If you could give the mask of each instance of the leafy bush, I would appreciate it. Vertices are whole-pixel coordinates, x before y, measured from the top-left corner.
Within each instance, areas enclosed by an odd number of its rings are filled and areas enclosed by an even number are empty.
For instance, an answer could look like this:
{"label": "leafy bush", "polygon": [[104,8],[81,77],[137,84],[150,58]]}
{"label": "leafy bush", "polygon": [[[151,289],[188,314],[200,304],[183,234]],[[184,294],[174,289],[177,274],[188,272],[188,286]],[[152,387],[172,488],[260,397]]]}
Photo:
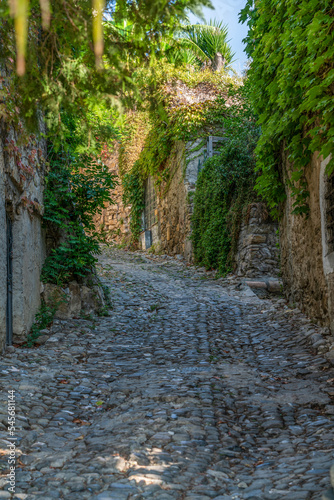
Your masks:
{"label": "leafy bush", "polygon": [[302,0],[296,1],[248,0],[239,18],[248,22],[247,53],[252,59],[250,70],[248,75],[252,83],[252,101],[261,125],[262,133],[256,151],[258,157],[257,169],[261,174],[257,181],[257,188],[272,209],[276,210],[286,197],[280,166],[283,148],[287,151],[288,158],[292,166],[290,181],[290,187],[295,198],[294,213],[308,213],[308,193],[304,172],[314,153],[318,152],[325,158],[332,154],[328,167],[329,173],[334,170],[333,138],[334,134],[334,101],[333,97],[334,71],[334,16],[333,3],[329,0]]}
{"label": "leafy bush", "polygon": [[257,198],[254,188],[256,179],[254,150],[259,133],[248,99],[248,89],[244,88],[243,106],[232,107],[229,115],[225,117],[224,124],[226,140],[220,154],[206,160],[204,167],[198,177],[194,199],[194,210],[192,218],[192,239],[196,263],[203,265],[208,269],[217,268],[222,275],[233,270],[235,256],[242,218],[249,204]]}
{"label": "leafy bush", "polygon": [[196,263],[203,265],[208,269],[216,268],[223,274],[233,270],[235,252],[236,252],[240,227],[244,210],[256,197],[254,190],[255,179],[254,166],[254,159],[249,157],[242,147],[234,145],[229,145],[220,156],[213,157],[207,160],[203,169],[200,173],[197,181],[194,199],[194,211],[192,219],[193,225],[192,239]]}
{"label": "leafy bush", "polygon": [[80,281],[91,272],[96,261],[96,255],[100,253],[99,245],[100,235],[94,226],[94,215],[101,212],[104,203],[112,203],[111,190],[115,185],[115,177],[101,161],[88,155],[70,157],[64,154],[52,152],[51,168],[46,178],[45,207],[43,222],[48,231],[48,235],[52,242],[52,249],[44,264],[42,272],[42,281],[57,284],[62,284],[74,279]]}

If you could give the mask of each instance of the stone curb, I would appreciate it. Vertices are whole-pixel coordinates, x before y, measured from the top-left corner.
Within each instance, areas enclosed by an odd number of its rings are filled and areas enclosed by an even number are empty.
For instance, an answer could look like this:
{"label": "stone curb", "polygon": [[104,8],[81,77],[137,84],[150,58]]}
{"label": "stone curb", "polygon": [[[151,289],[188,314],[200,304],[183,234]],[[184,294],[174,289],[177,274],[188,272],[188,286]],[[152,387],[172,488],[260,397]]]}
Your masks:
{"label": "stone curb", "polygon": [[272,293],[277,293],[282,291],[282,287],[283,287],[282,283],[278,280],[270,279],[266,280],[263,280],[245,281],[245,284],[251,288],[260,289],[264,289]]}

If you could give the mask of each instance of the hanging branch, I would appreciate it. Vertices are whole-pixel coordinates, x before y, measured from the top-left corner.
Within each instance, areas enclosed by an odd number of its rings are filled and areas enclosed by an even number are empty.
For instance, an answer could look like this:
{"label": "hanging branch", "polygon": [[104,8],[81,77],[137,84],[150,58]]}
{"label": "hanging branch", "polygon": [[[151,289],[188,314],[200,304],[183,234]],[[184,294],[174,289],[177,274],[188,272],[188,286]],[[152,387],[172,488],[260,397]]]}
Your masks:
{"label": "hanging branch", "polygon": [[93,37],[96,66],[98,69],[102,69],[103,64],[102,59],[103,52],[104,46],[103,33],[103,29],[102,20],[105,4],[104,0],[92,0],[93,29]]}
{"label": "hanging branch", "polygon": [[16,64],[17,70],[17,74],[20,76],[24,75],[25,71],[25,58],[27,41],[28,19],[28,7],[29,5],[28,0],[10,0],[10,14],[14,19],[15,33],[17,53]]}

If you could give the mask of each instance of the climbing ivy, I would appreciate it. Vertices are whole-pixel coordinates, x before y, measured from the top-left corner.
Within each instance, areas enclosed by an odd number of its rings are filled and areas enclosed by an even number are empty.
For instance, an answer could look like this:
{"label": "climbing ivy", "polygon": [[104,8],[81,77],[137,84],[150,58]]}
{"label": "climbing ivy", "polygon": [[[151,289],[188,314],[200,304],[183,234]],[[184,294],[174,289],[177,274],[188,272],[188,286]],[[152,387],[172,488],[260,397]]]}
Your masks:
{"label": "climbing ivy", "polygon": [[[305,177],[305,168],[310,162],[312,156],[316,151],[325,158],[333,152],[334,126],[334,14],[333,3],[329,0],[259,0],[255,2],[249,0],[240,15],[241,21],[248,23],[247,52],[252,59],[248,76],[252,83],[252,100],[262,132],[256,151],[257,157],[257,171],[262,173],[257,180],[257,189],[265,198],[272,209],[277,215],[279,204],[286,198],[280,166],[283,149],[292,167],[289,183],[294,199],[294,213],[308,213],[308,193]],[[334,154],[328,165],[328,173],[334,170]]]}
{"label": "climbing ivy", "polygon": [[100,237],[94,226],[94,214],[99,213],[106,202],[112,203],[111,191],[115,184],[115,178],[101,160],[87,154],[70,156],[69,153],[51,151],[50,170],[46,178],[46,187],[44,197],[45,211],[43,217],[43,223],[47,230],[48,238],[51,242],[51,250],[43,265],[41,281],[61,285],[72,280],[82,281],[93,269],[96,260],[96,255],[100,253],[99,243]]}
{"label": "climbing ivy", "polygon": [[[156,186],[160,186],[164,182],[167,186],[171,172],[169,160],[179,141],[185,142],[208,136],[213,129],[218,130],[225,125],[226,118],[231,112],[230,106],[233,99],[239,102],[241,98],[242,88],[241,81],[224,73],[217,74],[207,71],[192,72],[166,64],[165,71],[157,67],[154,76],[147,71],[138,77],[143,79],[145,93],[149,104],[148,109],[136,112],[137,120],[134,124],[134,129],[138,131],[138,117],[142,116],[143,121],[149,120],[150,126],[146,128],[146,135],[141,150],[130,168],[125,174],[122,181],[124,189],[124,202],[131,205],[131,220],[130,225],[133,241],[137,240],[141,230],[141,220],[144,203],[143,193],[145,180],[150,176],[154,178]],[[191,104],[181,104],[175,105],[173,99],[173,87],[181,82],[191,89],[205,83],[210,90],[214,89],[215,95],[211,100],[205,100]],[[126,150],[131,147],[131,142],[136,139],[136,134],[128,131],[127,136],[123,138],[122,151]],[[122,153],[120,157],[121,169],[122,165]]]}
{"label": "climbing ivy", "polygon": [[254,189],[256,179],[254,150],[259,134],[248,98],[248,88],[243,88],[243,106],[236,104],[230,109],[230,113],[225,117],[224,128],[226,140],[221,148],[219,155],[207,159],[197,181],[194,197],[194,210],[192,218],[192,225],[193,229],[191,238],[193,243],[195,261],[208,269],[217,268],[221,274],[225,274],[233,269],[239,234],[242,221],[251,202],[259,198]]}

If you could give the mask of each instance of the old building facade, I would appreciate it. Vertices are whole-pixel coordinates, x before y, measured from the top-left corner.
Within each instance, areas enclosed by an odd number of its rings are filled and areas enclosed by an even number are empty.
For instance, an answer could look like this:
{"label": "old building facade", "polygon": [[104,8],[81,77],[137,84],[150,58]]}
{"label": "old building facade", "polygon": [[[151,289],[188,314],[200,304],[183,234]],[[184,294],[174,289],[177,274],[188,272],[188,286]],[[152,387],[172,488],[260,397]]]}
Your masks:
{"label": "old building facade", "polygon": [[0,350],[2,351],[5,345],[24,338],[33,323],[34,317],[40,305],[40,274],[45,255],[45,240],[42,227],[41,219],[43,208],[44,172],[45,142],[31,135],[25,146],[19,145],[20,132],[15,130],[2,127],[0,137]]}
{"label": "old building facade", "polygon": [[305,171],[305,176],[310,194],[309,201],[309,213],[307,217],[293,214],[293,198],[289,189],[287,181],[291,172],[291,167],[286,156],[283,156],[284,176],[287,197],[280,226],[281,270],[286,294],[290,302],[297,305],[318,323],[331,326],[332,331],[334,331],[334,257],[333,234],[334,224],[333,209],[334,203],[333,176],[328,176],[326,169],[329,159],[324,159],[315,153]]}

